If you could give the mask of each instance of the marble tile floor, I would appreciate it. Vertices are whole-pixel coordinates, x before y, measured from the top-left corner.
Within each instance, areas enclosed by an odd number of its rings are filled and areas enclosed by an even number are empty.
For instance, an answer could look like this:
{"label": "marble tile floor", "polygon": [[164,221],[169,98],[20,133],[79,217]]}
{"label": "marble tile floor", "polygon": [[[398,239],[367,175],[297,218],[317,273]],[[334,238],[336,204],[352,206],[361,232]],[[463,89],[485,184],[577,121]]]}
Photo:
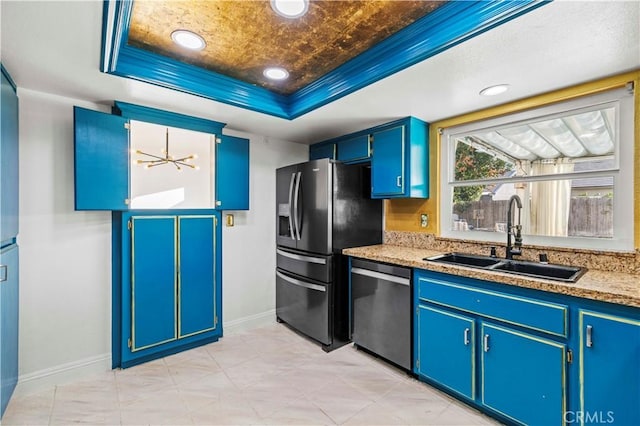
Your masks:
{"label": "marble tile floor", "polygon": [[499,423],[379,360],[349,345],[328,353],[279,323],[268,326],[226,336],[218,342],[124,370],[114,370],[32,394],[12,398],[1,425],[58,425],[81,424],[104,425],[423,425],[490,425]]}

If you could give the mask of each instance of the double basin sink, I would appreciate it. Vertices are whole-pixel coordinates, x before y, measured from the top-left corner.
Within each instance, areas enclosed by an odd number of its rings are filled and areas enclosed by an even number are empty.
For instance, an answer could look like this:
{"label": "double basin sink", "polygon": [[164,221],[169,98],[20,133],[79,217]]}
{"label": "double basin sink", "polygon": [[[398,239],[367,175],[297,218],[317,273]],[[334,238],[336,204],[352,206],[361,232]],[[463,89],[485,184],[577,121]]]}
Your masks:
{"label": "double basin sink", "polygon": [[424,260],[433,262],[463,266],[487,270],[492,270],[526,276],[553,280],[574,283],[586,272],[586,268],[515,260],[501,259],[495,257],[460,253],[449,253],[445,254],[426,258]]}

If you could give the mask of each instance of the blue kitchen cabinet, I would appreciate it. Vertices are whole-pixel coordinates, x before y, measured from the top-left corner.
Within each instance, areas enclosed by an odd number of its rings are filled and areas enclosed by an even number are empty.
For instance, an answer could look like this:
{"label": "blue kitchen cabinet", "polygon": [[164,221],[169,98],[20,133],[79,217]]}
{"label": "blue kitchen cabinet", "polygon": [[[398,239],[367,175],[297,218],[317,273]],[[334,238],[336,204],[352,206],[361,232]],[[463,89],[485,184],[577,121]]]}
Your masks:
{"label": "blue kitchen cabinet", "polygon": [[414,322],[418,338],[415,343],[416,358],[415,363],[415,369],[418,374],[431,380],[466,398],[475,399],[475,377],[476,373],[475,354],[475,319],[421,303],[416,308],[416,318]]}
{"label": "blue kitchen cabinet", "polygon": [[564,415],[566,408],[565,382],[566,378],[566,345],[544,338],[510,328],[484,322],[481,327],[481,397],[482,405],[489,408],[518,423],[533,425],[560,425],[564,423]]}
{"label": "blue kitchen cabinet", "polygon": [[231,136],[221,135],[218,139],[216,145],[216,164],[215,171],[216,177],[215,181],[216,185],[216,208],[222,210],[249,210],[249,140]]}
{"label": "blue kitchen cabinet", "polygon": [[113,263],[114,267],[113,312],[113,367],[127,367],[218,340],[222,335],[220,307],[221,299],[221,260],[219,248],[221,233],[219,225],[220,213],[213,210],[185,210],[169,212],[165,211],[154,211],[114,212],[114,234]]}
{"label": "blue kitchen cabinet", "polygon": [[371,135],[367,134],[352,137],[342,140],[338,143],[337,156],[337,160],[347,163],[361,162],[370,160],[371,154]]}
{"label": "blue kitchen cabinet", "polygon": [[[129,120],[136,120],[210,133],[217,136],[215,163],[215,208],[221,210],[247,210],[249,206],[249,140],[220,134],[225,124],[154,109],[116,102],[120,115],[102,113],[74,106],[75,196],[75,210],[91,210],[124,211],[129,210],[130,198],[130,169],[131,165],[129,131]],[[208,208],[214,206],[202,206]]]}
{"label": "blue kitchen cabinet", "polygon": [[4,412],[16,386],[18,377],[18,331],[19,309],[19,279],[18,274],[19,250],[17,244],[13,244],[4,248],[0,252],[0,353],[0,417]]}
{"label": "blue kitchen cabinet", "polygon": [[324,158],[328,158],[334,160],[336,159],[336,155],[337,147],[336,143],[323,143],[319,144],[314,144],[309,147],[309,160],[315,160]]}
{"label": "blue kitchen cabinet", "polygon": [[595,424],[610,423],[616,425],[640,425],[640,319],[581,309],[579,313],[579,352],[580,382],[579,389],[580,405],[579,410],[573,413],[569,420],[574,421],[579,424]]}
{"label": "blue kitchen cabinet", "polygon": [[6,69],[0,64],[1,75],[0,169],[0,420],[16,387],[18,376],[19,289],[19,250],[17,245],[19,196],[18,191],[19,173],[19,107],[16,87]]}
{"label": "blue kitchen cabinet", "polygon": [[373,151],[371,163],[372,175],[372,198],[428,198],[429,194],[428,139],[428,125],[417,119],[410,117],[376,128],[373,132]]}

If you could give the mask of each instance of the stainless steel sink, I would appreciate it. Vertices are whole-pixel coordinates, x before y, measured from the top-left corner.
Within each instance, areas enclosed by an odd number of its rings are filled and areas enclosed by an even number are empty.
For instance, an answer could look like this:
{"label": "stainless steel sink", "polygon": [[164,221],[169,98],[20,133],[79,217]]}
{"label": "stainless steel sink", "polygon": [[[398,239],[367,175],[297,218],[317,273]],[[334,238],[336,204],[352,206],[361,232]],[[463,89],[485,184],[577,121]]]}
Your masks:
{"label": "stainless steel sink", "polygon": [[493,257],[460,253],[450,253],[442,255],[435,256],[423,259],[427,261],[465,266],[479,269],[492,270],[520,275],[566,282],[575,282],[586,272],[586,268],[570,266],[538,263],[534,262],[501,259]]}

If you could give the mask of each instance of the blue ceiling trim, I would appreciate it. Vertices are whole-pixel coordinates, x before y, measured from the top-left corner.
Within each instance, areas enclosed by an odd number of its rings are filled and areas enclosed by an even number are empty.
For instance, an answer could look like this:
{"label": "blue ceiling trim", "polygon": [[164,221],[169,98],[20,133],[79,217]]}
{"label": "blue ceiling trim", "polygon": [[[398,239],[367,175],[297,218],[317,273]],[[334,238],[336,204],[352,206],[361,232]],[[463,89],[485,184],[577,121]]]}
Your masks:
{"label": "blue ceiling trim", "polygon": [[4,66],[4,64],[0,63],[0,71],[5,77],[8,81],[13,90],[13,91],[17,93],[17,86],[13,80],[11,76]]}
{"label": "blue ceiling trim", "polygon": [[[110,64],[103,64],[103,72],[109,73],[150,83],[281,118],[294,119],[441,52],[464,41],[543,5],[550,0],[481,1],[451,1],[305,87],[290,95],[286,96],[210,71],[126,45],[133,0],[115,0],[116,4],[110,13],[108,3],[113,0],[105,0],[104,13],[112,15],[103,19],[103,49],[112,48],[108,56]],[[113,23],[111,32],[107,23],[111,19]]]}
{"label": "blue ceiling trim", "polygon": [[206,133],[221,134],[222,130],[226,123],[190,116],[162,110],[128,103],[120,101],[114,101],[114,113],[126,118],[136,120],[157,124],[187,129]]}

